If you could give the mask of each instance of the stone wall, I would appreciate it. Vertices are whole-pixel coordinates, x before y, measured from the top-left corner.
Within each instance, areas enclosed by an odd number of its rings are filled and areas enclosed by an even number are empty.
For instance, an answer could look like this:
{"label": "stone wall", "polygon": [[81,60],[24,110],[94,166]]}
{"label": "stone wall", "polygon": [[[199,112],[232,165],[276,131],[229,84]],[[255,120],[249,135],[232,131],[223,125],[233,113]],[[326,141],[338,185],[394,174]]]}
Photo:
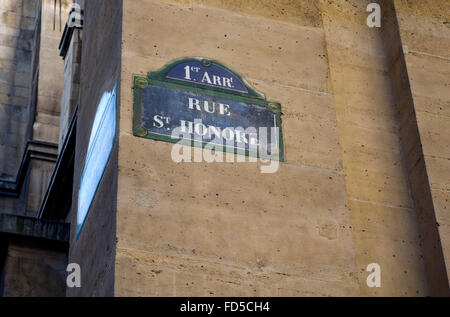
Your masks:
{"label": "stone wall", "polygon": [[[77,209],[78,192],[94,117],[102,94],[118,85],[119,124],[117,141],[81,233],[76,237],[77,213],[72,212],[69,263],[80,263],[82,289],[67,289],[67,296],[428,296],[449,294],[448,284],[450,253],[449,180],[449,37],[447,16],[450,8],[447,0],[382,0],[382,28],[369,28],[366,23],[368,0],[279,0],[82,0],[85,11],[72,211]],[[214,59],[232,68],[271,101],[281,102],[285,158],[275,174],[261,174],[260,163],[173,163],[171,156],[172,144],[132,136],[133,75],[145,76],[178,58],[195,56]],[[27,135],[52,144],[61,141],[71,108],[60,117],[60,100],[74,104],[78,93],[69,92],[61,99],[63,65],[57,49],[67,15],[65,11],[72,1],[64,0],[60,16],[50,0],[42,0],[42,28],[35,28],[37,14],[31,12],[33,0],[1,1],[0,12],[0,178],[13,179],[19,164],[9,157],[21,157]],[[65,251],[53,253],[46,247],[12,241],[7,249],[8,295],[52,295],[44,287],[34,291],[25,272],[31,271],[39,288],[45,281],[39,274],[54,277],[55,293],[60,294]],[[34,217],[52,170],[52,162],[33,161],[19,199],[0,198],[0,211]],[[382,288],[368,288],[366,266],[371,263],[381,264]],[[40,33],[39,42],[31,43],[34,29]],[[32,45],[41,45],[34,56]],[[27,122],[34,125],[27,132]],[[34,79],[36,90],[29,86]]]}
{"label": "stone wall", "polygon": [[[316,1],[143,1],[124,1],[119,161],[116,269],[115,296],[342,296],[359,294],[356,277],[355,256],[333,95],[330,86],[326,39],[320,11]],[[133,75],[145,76],[149,71],[156,71],[172,60],[189,56],[199,56],[217,60],[238,72],[269,100],[281,102],[286,161],[275,174],[261,174],[257,164],[217,163],[174,163],[171,159],[171,144],[132,137],[132,93]]]}
{"label": "stone wall", "polygon": [[5,261],[4,272],[3,291],[0,295],[6,297],[61,297],[65,296],[66,280],[67,254],[64,249],[48,243],[43,244],[20,241],[9,244]]}
{"label": "stone wall", "polygon": [[450,70],[450,61],[449,52],[450,42],[448,21],[449,1],[409,1],[395,1],[391,4],[396,16],[393,27],[397,32],[386,32],[386,44],[393,43],[388,50],[390,57],[390,70],[397,99],[397,105],[401,120],[401,135],[408,164],[409,177],[412,185],[412,193],[416,205],[430,295],[450,295],[448,276],[450,259],[449,239],[450,235],[448,183],[449,152],[448,147],[448,108],[450,100],[449,89],[450,83],[448,74]]}
{"label": "stone wall", "polygon": [[16,177],[20,164],[20,160],[23,154],[28,136],[27,137],[28,112],[28,99],[31,81],[31,68],[32,50],[35,36],[34,32],[36,21],[38,17],[38,0],[5,0],[0,2],[0,178],[12,180]]}
{"label": "stone wall", "polygon": [[[400,135],[400,126],[383,35],[384,28],[369,28],[366,23],[367,16],[366,7],[371,1],[351,0],[321,1],[334,97],[336,108],[339,136],[343,157],[343,162],[353,233],[358,273],[360,277],[361,295],[368,296],[423,296],[428,294],[421,249],[416,210],[410,194],[411,190]],[[366,266],[373,262],[380,264],[383,276],[381,288],[368,288],[366,284]]]}

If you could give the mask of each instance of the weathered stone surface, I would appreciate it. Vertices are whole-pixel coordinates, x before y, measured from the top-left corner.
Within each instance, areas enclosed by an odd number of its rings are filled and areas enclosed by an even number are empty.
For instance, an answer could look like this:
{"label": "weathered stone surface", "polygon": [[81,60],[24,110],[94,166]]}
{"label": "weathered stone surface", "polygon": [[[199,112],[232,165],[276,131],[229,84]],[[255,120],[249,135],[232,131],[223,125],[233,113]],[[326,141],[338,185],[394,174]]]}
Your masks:
{"label": "weathered stone surface", "polygon": [[432,54],[449,57],[450,47],[450,41],[448,17],[448,13],[450,10],[450,3],[445,0],[424,0],[420,1],[408,0],[394,0],[399,24],[402,43],[410,49],[425,52]]}
{"label": "weathered stone surface", "polygon": [[[293,86],[314,90],[327,91],[327,66],[323,59],[325,55],[323,30],[319,28],[308,28],[252,16],[243,16],[210,7],[200,7],[195,10],[170,6],[151,1],[128,1],[124,10],[126,16],[127,12],[142,23],[128,23],[124,43],[129,48],[124,51],[124,58],[130,58],[141,65],[133,69],[133,72],[145,74],[158,69],[174,59],[186,56],[208,56],[240,71],[243,76],[250,80],[257,79],[277,82]],[[300,59],[309,63],[299,63]],[[142,27],[145,23],[145,33]]]}
{"label": "weathered stone surface", "polygon": [[[415,221],[415,217],[399,134],[400,125],[388,70],[384,40],[380,30],[368,28],[366,24],[367,15],[365,9],[369,1],[353,1],[320,1],[327,44],[332,86],[336,108],[338,133],[343,155],[343,163],[347,192],[349,197],[351,220],[361,295],[396,296],[427,295],[423,264],[420,260],[421,249],[417,240],[419,234]],[[369,263],[379,263],[383,273],[383,286],[378,289],[368,289],[366,282],[367,272],[364,271]],[[392,224],[406,222],[408,230],[404,231]],[[387,224],[380,231],[381,223]]]}
{"label": "weathered stone surface", "polygon": [[231,294],[236,296],[330,296],[337,294],[351,296],[355,293],[353,287],[345,285],[339,280],[329,280],[317,279],[301,274],[294,275],[271,271],[264,267],[264,261],[260,260],[261,267],[256,269],[242,268],[226,263],[209,262],[199,261],[192,257],[166,256],[134,250],[118,248],[117,255],[117,273],[116,277],[119,287],[116,292],[116,296],[184,296],[189,297],[202,296],[206,297],[213,296],[227,296]]}
{"label": "weathered stone surface", "polygon": [[423,274],[423,259],[419,248],[414,247],[420,243],[417,228],[417,221],[415,211],[410,209],[394,208],[377,204],[350,200],[351,218],[355,247],[358,251],[356,256],[358,275],[362,283],[366,282],[367,275],[366,268],[369,263],[379,263],[382,269],[382,289],[361,287],[362,296],[425,296],[427,288],[426,280]]}
{"label": "weathered stone surface", "polygon": [[284,0],[274,2],[270,0],[195,0],[191,0],[195,11],[196,6],[202,6],[217,7],[229,11],[235,12],[239,14],[245,14],[263,17],[267,19],[271,19],[289,23],[298,24],[303,26],[318,27],[322,27],[322,21],[317,1],[313,0],[296,1]]}
{"label": "weathered stone surface", "polygon": [[6,260],[4,269],[5,275],[2,295],[6,297],[63,297],[65,293],[66,279],[67,256],[65,252],[54,247],[21,244],[10,244],[8,247]]}
{"label": "weathered stone surface", "polygon": [[15,177],[20,165],[20,159],[23,153],[25,145],[28,116],[28,97],[31,80],[30,70],[31,58],[31,47],[35,22],[34,15],[29,14],[30,10],[25,8],[31,8],[36,11],[36,0],[21,1],[5,0],[0,5],[0,147],[0,177]]}
{"label": "weathered stone surface", "polygon": [[[163,4],[158,1],[124,2],[124,16],[120,128],[117,231],[118,247],[116,262],[115,294],[120,296],[153,295],[235,295],[346,295],[358,293],[354,271],[354,254],[333,101],[328,92],[328,69],[322,28],[303,27],[300,19],[298,24],[280,22],[278,17],[266,17],[269,8],[283,11],[285,3],[227,2],[193,3],[193,8]],[[251,163],[174,163],[171,159],[172,144],[138,138],[131,135],[132,111],[132,76],[157,70],[173,59],[186,56],[202,56],[219,60],[239,72],[270,100],[281,102],[283,109],[283,130],[285,134],[286,162],[281,164],[277,173],[266,175],[260,173],[259,164]],[[288,14],[308,16],[308,8],[298,5],[299,12],[292,11]],[[240,7],[238,14],[230,9]],[[204,28],[206,22],[212,27]]]}
{"label": "weathered stone surface", "polygon": [[404,46],[405,73],[407,73],[411,97],[402,99],[406,101],[399,109],[406,109],[402,122],[406,122],[405,133],[410,131],[419,135],[415,141],[409,141],[406,148],[408,155],[413,155],[409,167],[413,171],[412,178],[422,182],[414,194],[418,197],[419,215],[420,224],[424,241],[425,260],[431,268],[429,274],[436,287],[430,288],[431,294],[450,294],[449,288],[450,282],[438,276],[446,270],[448,279],[450,269],[449,265],[450,251],[448,244],[450,233],[449,228],[446,224],[448,202],[442,199],[441,193],[445,193],[449,184],[445,179],[450,151],[448,144],[448,129],[449,121],[447,104],[450,100],[449,87],[450,58],[448,53],[450,45],[449,28],[447,19],[450,8],[450,3],[444,0],[432,1],[394,1],[395,8],[398,16],[398,24],[401,40]]}

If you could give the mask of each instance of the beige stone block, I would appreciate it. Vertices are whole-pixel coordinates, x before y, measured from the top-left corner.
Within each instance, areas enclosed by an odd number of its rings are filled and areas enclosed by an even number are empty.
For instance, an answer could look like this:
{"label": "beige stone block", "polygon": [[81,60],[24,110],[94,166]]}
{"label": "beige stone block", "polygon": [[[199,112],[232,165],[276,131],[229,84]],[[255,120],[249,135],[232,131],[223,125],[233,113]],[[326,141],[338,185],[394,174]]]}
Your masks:
{"label": "beige stone block", "polygon": [[38,113],[35,121],[38,122],[45,124],[56,126],[58,126],[60,121],[58,116],[51,115],[43,113]]}
{"label": "beige stone block", "polygon": [[[349,202],[355,247],[358,251],[356,255],[357,269],[360,282],[361,296],[427,296],[427,289],[421,250],[419,245],[418,230],[414,211],[409,209],[393,208],[385,206],[354,201]],[[370,263],[378,263],[381,268],[381,288],[367,288],[366,279],[370,273],[365,270]]]}
{"label": "beige stone block", "polygon": [[[346,179],[347,194],[351,198],[391,205],[406,208],[411,206],[412,202],[409,193],[408,188],[395,186],[396,185],[395,180],[390,183],[383,183],[382,181],[388,178],[376,175],[374,177],[365,179],[359,178],[359,174],[355,175],[346,171],[349,176]],[[403,183],[398,180],[398,184],[404,186],[406,182]]]}
{"label": "beige stone block", "polygon": [[194,0],[194,6],[216,7],[241,14],[247,14],[290,23],[313,27],[322,27],[322,21],[317,1],[313,0],[298,1],[280,0],[279,1],[263,0]]}
{"label": "beige stone block", "polygon": [[432,192],[433,202],[435,210],[436,218],[436,219],[440,226],[446,226],[450,225],[450,191],[446,190],[442,190],[434,189]]}
{"label": "beige stone block", "polygon": [[373,94],[369,95],[347,92],[349,93],[340,93],[335,96],[335,101],[339,106],[335,108],[337,116],[342,125],[348,125],[360,127],[363,129],[369,129],[375,131],[381,130],[391,133],[397,133],[399,128],[399,123],[396,116],[397,110],[395,105],[391,102],[382,102],[387,97]]}
{"label": "beige stone block", "polygon": [[447,0],[423,0],[419,1],[413,0],[394,0],[395,5],[397,10],[403,14],[408,15],[414,15],[421,16],[433,19],[445,18],[445,12],[450,10],[450,5]]}
{"label": "beige stone block", "polygon": [[335,126],[331,126],[327,123],[310,121],[304,121],[300,115],[283,116],[283,138],[285,149],[285,158],[287,162],[292,163],[298,162],[302,164],[323,168],[329,168],[335,170],[342,170],[342,166],[341,155],[338,137]]}
{"label": "beige stone block", "polygon": [[301,117],[308,121],[317,121],[326,122],[332,124],[336,124],[336,115],[333,95],[326,93],[318,93],[291,86],[287,86],[274,82],[262,81],[256,79],[249,81],[251,86],[261,93],[265,95],[266,100],[279,102],[282,107],[282,111],[283,115],[301,115]]}
{"label": "beige stone block", "polygon": [[405,171],[402,171],[401,153],[393,151],[380,151],[377,149],[367,148],[359,146],[353,146],[347,145],[343,154],[343,159],[345,163],[344,168],[353,167],[360,169],[365,173],[378,173],[387,175],[391,175],[397,178],[403,178]]}
{"label": "beige stone block", "polygon": [[37,109],[38,113],[43,113],[47,115],[58,116],[59,116],[60,112],[60,99],[42,96],[39,96],[38,99]]}
{"label": "beige stone block", "polygon": [[[358,250],[357,263],[357,268],[360,272],[359,276],[361,283],[361,296],[428,296],[422,254],[417,247],[417,242],[409,243],[411,248],[406,247],[407,243],[387,241],[379,238],[373,239],[355,238],[355,246]],[[371,263],[376,263],[380,265],[381,269],[381,288],[371,288],[367,287],[366,280],[370,272],[366,272],[367,265]]]}
{"label": "beige stone block", "polygon": [[37,122],[35,122],[33,126],[33,134],[34,140],[47,142],[56,143],[58,142],[59,130],[59,125],[55,125]]}
{"label": "beige stone block", "polygon": [[366,22],[367,17],[366,8],[367,4],[358,0],[346,1],[331,1],[321,0],[320,2],[325,32],[326,30],[327,45],[329,52],[333,52],[329,57],[331,62],[335,63],[341,60],[351,64],[366,67],[368,66],[379,69],[386,69],[386,64],[383,59],[385,55],[385,48],[381,30],[368,28]]}
{"label": "beige stone block", "polygon": [[[416,242],[420,240],[416,221],[416,217],[414,209],[400,208],[391,207],[379,204],[363,202],[350,199],[349,204],[352,225],[354,234],[360,237],[374,239],[378,238],[388,240],[406,243]],[[415,247],[412,244],[410,248]]]}
{"label": "beige stone block", "polygon": [[5,95],[9,95],[17,97],[27,98],[29,93],[29,89],[28,88],[20,87],[11,87],[11,85],[4,84],[0,84],[0,94]]}
{"label": "beige stone block", "polygon": [[286,273],[301,271],[321,279],[336,279],[352,270],[352,251],[343,177],[328,170],[295,166],[291,164],[282,164],[278,172],[271,175],[260,174],[257,164],[201,163],[172,163],[170,156],[171,144],[137,138],[121,133],[119,148],[118,231],[119,247],[136,249],[165,255],[193,257],[204,260],[221,262],[239,266],[254,268],[262,266]]}
{"label": "beige stone block", "polygon": [[433,189],[450,190],[450,179],[447,173],[450,169],[450,159],[430,156],[425,156],[426,167],[427,169],[430,186]]}
{"label": "beige stone block", "polygon": [[36,13],[36,5],[38,1],[34,0],[23,0],[19,1],[15,0],[4,0],[0,2],[0,11],[9,11],[13,13],[28,17],[35,17]]}
{"label": "beige stone block", "polygon": [[424,154],[430,156],[435,156],[443,158],[450,158],[450,117],[438,116],[426,113],[420,112],[416,114],[417,116],[417,120],[422,143],[423,149]]}
{"label": "beige stone block", "polygon": [[123,41],[124,55],[123,73],[145,73],[159,69],[172,60],[187,56],[197,56],[215,59],[229,66],[250,80],[255,79],[271,81],[308,89],[326,91],[327,87],[326,79],[328,68],[324,60],[325,52],[323,32],[319,29],[302,27],[257,17],[237,15],[233,13],[213,8],[201,7],[191,10],[153,3],[149,1],[127,1],[124,5],[124,34]]}
{"label": "beige stone block", "polygon": [[421,55],[407,54],[406,59],[410,80],[411,90],[414,96],[420,96],[425,97],[438,98],[443,101],[450,101],[450,79],[448,75],[450,71],[450,61]]}
{"label": "beige stone block", "polygon": [[413,207],[408,188],[408,178],[405,167],[398,161],[402,158],[398,156],[392,160],[387,160],[388,156],[376,152],[372,153],[356,152],[346,152],[343,156],[347,190],[349,197],[393,205],[403,207]]}
{"label": "beige stone block", "polygon": [[3,11],[11,11],[15,13],[17,13],[20,8],[21,8],[21,4],[20,1],[10,0],[7,0],[0,2],[0,10]]}
{"label": "beige stone block", "polygon": [[347,64],[345,60],[337,63],[335,68],[332,73],[332,79],[334,87],[340,89],[334,92],[336,96],[343,94],[360,94],[367,97],[368,101],[381,101],[375,105],[381,107],[390,107],[394,104],[390,84],[390,78],[387,72],[378,70],[370,66],[362,67],[357,65]]}
{"label": "beige stone block", "polygon": [[[450,191],[446,190],[436,190],[432,190],[433,204],[436,217],[436,225],[438,229],[439,233],[439,238],[441,242],[442,249],[444,257],[446,263],[449,263],[450,259]],[[447,267],[447,272],[449,272],[448,265]]]}
{"label": "beige stone block", "polygon": [[292,163],[297,162],[307,165],[338,170],[342,170],[341,156],[336,124],[336,117],[333,100],[332,96],[312,93],[291,87],[287,87],[258,81],[254,85],[257,90],[263,92],[268,100],[274,100],[282,104],[282,109],[283,133],[285,149],[285,157],[288,162]]}
{"label": "beige stone block", "polygon": [[12,28],[16,28],[26,30],[33,30],[35,26],[35,19],[30,17],[22,16],[21,14],[17,14],[11,11],[3,11],[0,15],[0,25]]}
{"label": "beige stone block", "polygon": [[51,50],[55,54],[50,54],[50,52],[44,52],[45,50],[41,49],[42,54],[40,60],[40,74],[43,73],[43,75],[39,76],[39,96],[43,96],[61,100],[60,99],[61,97],[63,78],[64,72],[64,61],[58,55],[58,50]]}
{"label": "beige stone block", "polygon": [[0,94],[0,103],[2,104],[13,105],[26,106],[27,104],[28,98],[1,93]]}
{"label": "beige stone block", "polygon": [[[59,41],[64,30],[64,26],[68,15],[69,10],[73,3],[73,0],[61,0],[61,21],[59,15],[60,6],[59,5],[59,0],[56,4],[56,8],[53,0],[43,0],[41,10],[41,33],[42,35],[41,40],[45,47],[49,47],[44,44],[50,38]],[[54,14],[56,10],[56,18]]]}
{"label": "beige stone block", "polygon": [[450,117],[450,100],[445,100],[441,99],[440,95],[430,96],[426,96],[414,95],[414,106],[416,111],[425,112],[437,115]]}
{"label": "beige stone block", "polygon": [[[353,296],[358,293],[355,283],[345,283],[348,281],[336,280],[328,281],[314,278],[300,273],[294,274],[283,274],[260,268],[254,270],[216,262],[200,261],[195,259],[176,256],[165,256],[134,250],[118,248],[115,266],[117,272],[115,282],[116,296],[206,296],[337,296]],[[351,277],[347,279],[353,281]]]}
{"label": "beige stone block", "polygon": [[[441,224],[439,228],[439,234],[441,242],[443,252],[445,261],[447,264],[450,260],[450,224]],[[449,272],[448,268],[446,272]]]}

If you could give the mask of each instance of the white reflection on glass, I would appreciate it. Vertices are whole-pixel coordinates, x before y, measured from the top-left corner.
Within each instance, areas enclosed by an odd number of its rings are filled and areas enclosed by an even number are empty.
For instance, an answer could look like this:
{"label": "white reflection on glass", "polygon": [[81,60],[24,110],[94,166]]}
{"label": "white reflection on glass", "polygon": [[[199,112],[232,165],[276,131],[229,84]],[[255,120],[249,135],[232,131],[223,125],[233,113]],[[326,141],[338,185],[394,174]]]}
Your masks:
{"label": "white reflection on glass", "polygon": [[96,114],[91,132],[87,154],[84,168],[81,179],[78,195],[77,230],[77,239],[80,233],[99,185],[102,178],[115,142],[116,130],[117,96],[116,98],[117,84],[112,92],[105,91],[98,106]]}

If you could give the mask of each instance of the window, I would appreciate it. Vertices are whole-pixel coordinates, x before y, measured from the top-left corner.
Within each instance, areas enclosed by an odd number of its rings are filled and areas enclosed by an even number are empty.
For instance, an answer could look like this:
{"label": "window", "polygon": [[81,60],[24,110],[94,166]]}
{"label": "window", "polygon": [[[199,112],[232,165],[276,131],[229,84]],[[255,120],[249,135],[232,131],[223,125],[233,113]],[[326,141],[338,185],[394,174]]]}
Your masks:
{"label": "window", "polygon": [[117,84],[112,92],[105,91],[98,106],[91,132],[84,168],[81,179],[78,195],[77,230],[76,237],[78,238],[88,214],[107,165],[114,145],[116,136],[117,114]]}

